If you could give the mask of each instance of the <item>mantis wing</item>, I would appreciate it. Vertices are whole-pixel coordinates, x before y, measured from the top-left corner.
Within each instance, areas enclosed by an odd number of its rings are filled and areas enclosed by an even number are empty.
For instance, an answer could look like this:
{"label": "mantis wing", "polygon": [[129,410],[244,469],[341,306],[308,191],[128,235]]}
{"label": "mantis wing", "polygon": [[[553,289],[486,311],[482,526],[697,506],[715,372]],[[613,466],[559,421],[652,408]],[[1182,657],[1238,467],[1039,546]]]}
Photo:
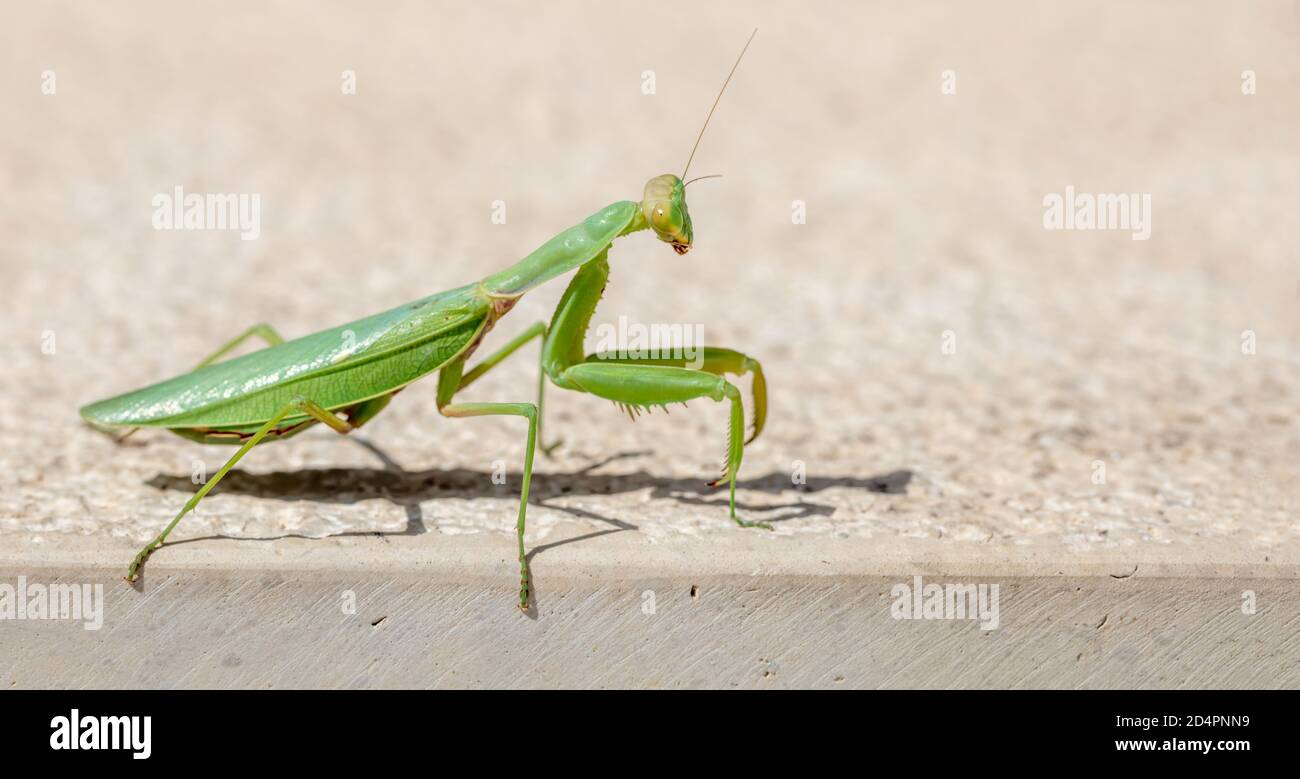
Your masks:
{"label": "mantis wing", "polygon": [[297,395],[308,397],[326,409],[338,409],[390,393],[441,366],[470,344],[486,322],[490,303],[471,285],[425,298],[369,317],[208,366],[154,385],[85,406],[79,413],[97,426],[225,427],[265,422]]}

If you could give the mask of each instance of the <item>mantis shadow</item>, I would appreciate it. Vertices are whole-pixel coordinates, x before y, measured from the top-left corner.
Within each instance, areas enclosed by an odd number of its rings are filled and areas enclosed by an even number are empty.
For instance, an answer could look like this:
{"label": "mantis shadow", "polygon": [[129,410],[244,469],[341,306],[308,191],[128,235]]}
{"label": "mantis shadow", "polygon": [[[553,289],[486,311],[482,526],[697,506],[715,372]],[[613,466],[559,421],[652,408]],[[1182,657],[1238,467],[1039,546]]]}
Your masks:
{"label": "mantis shadow", "polygon": [[[509,472],[495,484],[492,472],[460,468],[407,471],[381,449],[363,438],[348,439],[368,450],[383,466],[378,468],[326,468],[254,474],[231,470],[212,492],[241,494],[276,500],[347,504],[382,498],[404,510],[407,522],[401,531],[346,531],[332,536],[411,536],[426,533],[422,503],[441,497],[471,498],[487,496],[517,497],[522,473]],[[649,489],[651,499],[670,499],[689,506],[717,507],[726,519],[727,487],[709,488],[703,478],[668,478],[640,470],[628,473],[602,474],[594,472],[613,462],[649,454],[645,450],[619,453],[569,472],[536,473],[530,488],[530,503],[577,517],[607,524],[608,528],[532,547],[527,556],[530,563],[536,555],[556,547],[619,532],[638,529],[636,525],[583,508],[554,502],[567,495],[612,495]],[[909,470],[898,470],[864,478],[808,476],[803,484],[793,484],[789,473],[783,471],[737,480],[738,495],[753,491],[774,494],[799,493],[799,500],[759,506],[738,500],[737,509],[771,524],[833,513],[835,507],[802,499],[802,495],[833,487],[847,487],[882,494],[904,494],[914,474]],[[188,475],[159,474],[146,482],[157,489],[193,493],[201,487]],[[316,538],[293,532],[259,539]],[[170,542],[165,546],[215,539],[215,535]]]}
{"label": "mantis shadow", "polygon": [[[361,438],[349,439],[368,450],[383,464],[382,468],[325,468],[252,474],[235,469],[226,475],[212,493],[232,493],[285,501],[309,501],[345,505],[380,498],[404,509],[408,523],[401,532],[351,531],[337,535],[419,535],[427,532],[421,503],[441,497],[470,498],[489,496],[504,497],[517,496],[521,473],[498,474],[465,468],[406,470],[373,444]],[[636,529],[635,525],[582,508],[553,502],[567,495],[612,495],[649,489],[651,499],[670,499],[686,505],[727,507],[727,487],[708,488],[703,477],[677,478],[658,476],[643,470],[628,473],[600,474],[594,472],[613,462],[645,455],[647,451],[632,451],[613,455],[570,472],[536,473],[530,488],[530,503],[612,526],[609,530],[539,546],[540,550],[598,535]],[[784,470],[737,480],[737,493],[751,492],[811,494],[832,487],[847,487],[882,494],[904,494],[913,474],[910,470],[899,470],[868,477],[807,477],[804,483],[794,484]],[[811,516],[829,516],[835,508],[801,498],[793,502],[761,505],[737,501],[738,510],[765,515],[765,522],[784,522]],[[146,483],[158,489],[195,493],[200,487],[187,475],[159,474]]]}

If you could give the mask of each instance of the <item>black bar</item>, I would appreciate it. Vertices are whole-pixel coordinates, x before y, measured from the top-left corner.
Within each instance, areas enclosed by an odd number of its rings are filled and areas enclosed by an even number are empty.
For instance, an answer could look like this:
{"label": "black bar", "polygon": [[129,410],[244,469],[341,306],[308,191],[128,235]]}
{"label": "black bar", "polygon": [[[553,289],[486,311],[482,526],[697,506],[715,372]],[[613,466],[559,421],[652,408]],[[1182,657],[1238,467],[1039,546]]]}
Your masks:
{"label": "black bar", "polygon": [[[665,693],[322,691],[13,691],[0,695],[0,755],[33,759],[37,765],[58,766],[66,763],[189,766],[201,754],[203,768],[246,765],[252,750],[289,750],[297,764],[337,768],[344,761],[427,759],[433,746],[470,760],[481,745],[489,762],[525,742],[548,753],[622,744],[644,750],[647,765],[661,758],[656,749],[694,744],[733,751],[738,761],[815,746],[820,758],[865,752],[933,765],[937,762],[1060,769],[1094,763],[1184,765],[1198,763],[1226,766],[1258,758],[1286,761],[1294,750],[1293,712],[1300,696],[1292,692],[1232,691],[991,691],[779,692],[724,695],[708,692]],[[134,758],[132,747],[107,750],[52,748],[52,739],[67,748],[75,711],[82,744],[105,733],[98,716],[133,717],[140,745],[148,716],[148,758]],[[123,728],[123,720],[112,720],[109,728]]]}

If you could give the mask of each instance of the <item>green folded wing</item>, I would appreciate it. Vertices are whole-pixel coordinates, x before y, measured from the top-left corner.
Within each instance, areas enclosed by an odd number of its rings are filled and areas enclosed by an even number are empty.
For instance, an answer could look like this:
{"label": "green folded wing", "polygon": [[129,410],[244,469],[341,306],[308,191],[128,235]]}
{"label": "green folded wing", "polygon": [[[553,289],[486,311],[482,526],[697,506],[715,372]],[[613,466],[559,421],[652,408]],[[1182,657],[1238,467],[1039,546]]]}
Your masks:
{"label": "green folded wing", "polygon": [[216,427],[261,423],[275,415],[296,396],[302,395],[331,410],[389,393],[440,367],[466,347],[486,322],[489,303],[474,284],[422,299],[339,327],[305,336],[246,355],[207,366],[151,386],[88,405],[79,412],[88,422],[109,426]]}

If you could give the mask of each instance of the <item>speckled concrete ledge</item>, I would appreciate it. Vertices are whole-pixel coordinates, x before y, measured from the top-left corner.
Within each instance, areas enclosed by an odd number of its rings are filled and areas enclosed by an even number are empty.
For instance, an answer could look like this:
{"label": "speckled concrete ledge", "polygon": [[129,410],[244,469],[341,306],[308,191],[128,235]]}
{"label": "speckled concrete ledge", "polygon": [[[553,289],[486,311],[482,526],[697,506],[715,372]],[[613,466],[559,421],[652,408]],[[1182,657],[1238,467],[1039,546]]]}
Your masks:
{"label": "speckled concrete ledge", "polygon": [[[1300,687],[1300,601],[1296,562],[1218,549],[1214,562],[1191,555],[1075,555],[1055,561],[1030,549],[1018,556],[936,555],[937,544],[814,541],[743,534],[713,542],[652,543],[632,533],[544,546],[533,559],[538,599],[528,615],[514,607],[515,580],[509,539],[485,536],[352,537],[347,539],[255,541],[207,540],[168,547],[155,558],[136,589],[103,561],[130,559],[128,545],[85,538],[4,539],[0,582],[102,583],[105,604],[101,629],[91,631],[74,620],[19,620],[0,623],[0,683],[5,687],[990,687]],[[896,587],[914,585],[918,575],[924,584],[998,585],[996,624],[974,618],[903,619]]]}

